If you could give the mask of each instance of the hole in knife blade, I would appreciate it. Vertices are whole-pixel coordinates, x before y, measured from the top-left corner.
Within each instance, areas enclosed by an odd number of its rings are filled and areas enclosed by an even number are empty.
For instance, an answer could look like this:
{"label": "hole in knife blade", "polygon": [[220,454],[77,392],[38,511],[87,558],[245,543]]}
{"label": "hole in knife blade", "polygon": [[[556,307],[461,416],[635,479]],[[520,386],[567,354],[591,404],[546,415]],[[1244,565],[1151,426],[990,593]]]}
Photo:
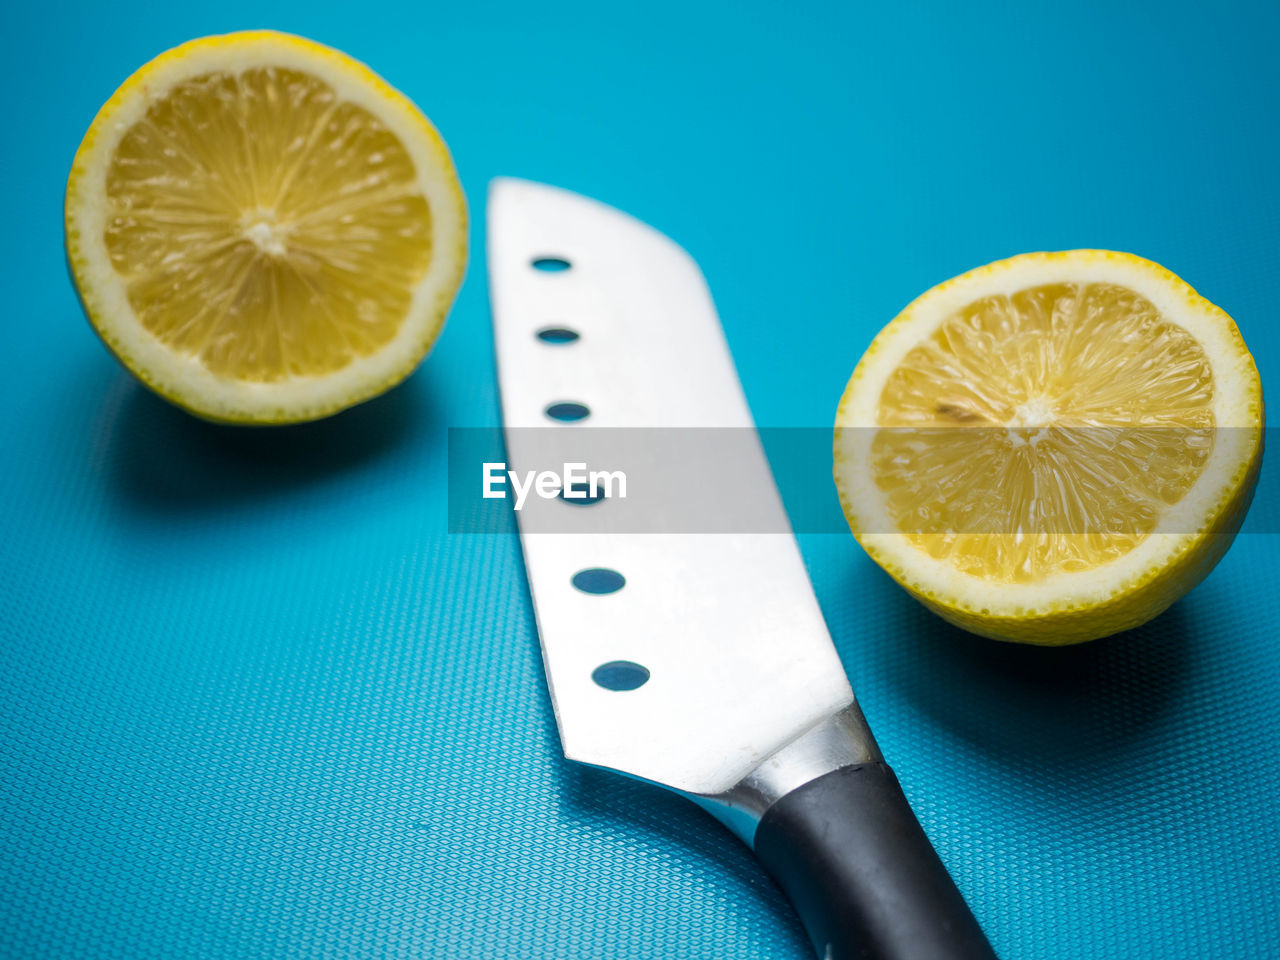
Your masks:
{"label": "hole in knife blade", "polygon": [[547,327],[537,331],[536,336],[543,342],[554,345],[562,345],[575,342],[580,338],[580,334],[575,330],[565,327]]}
{"label": "hole in knife blade", "polygon": [[608,496],[603,485],[595,484],[585,481],[571,483],[560,490],[559,497],[567,503],[578,506],[591,505],[599,502]]}
{"label": "hole in knife blade", "polygon": [[586,568],[574,574],[571,581],[573,586],[582,592],[597,595],[604,595],[616,592],[625,585],[625,577],[617,571],[606,568]]}
{"label": "hole in knife blade", "polygon": [[586,405],[577,402],[563,401],[550,404],[544,411],[546,416],[551,419],[562,422],[579,422],[589,416],[590,410]]}
{"label": "hole in knife blade", "polygon": [[571,269],[571,263],[564,258],[547,256],[534,258],[530,264],[536,269],[545,272],[561,272]]}
{"label": "hole in knife blade", "polygon": [[593,681],[602,688],[619,692],[635,690],[647,682],[650,677],[650,671],[642,665],[629,661],[622,660],[608,662],[597,667],[592,674]]}

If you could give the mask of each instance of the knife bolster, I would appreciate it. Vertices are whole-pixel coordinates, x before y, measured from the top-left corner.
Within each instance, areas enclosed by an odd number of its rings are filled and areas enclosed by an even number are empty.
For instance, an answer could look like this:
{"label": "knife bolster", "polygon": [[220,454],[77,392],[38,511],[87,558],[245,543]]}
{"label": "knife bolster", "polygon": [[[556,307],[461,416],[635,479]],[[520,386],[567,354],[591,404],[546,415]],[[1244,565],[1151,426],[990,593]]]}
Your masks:
{"label": "knife bolster", "polygon": [[715,795],[686,795],[718,819],[749,846],[754,846],[755,834],[762,817],[772,805],[805,784],[842,767],[883,759],[856,701],[850,704],[816,724],[768,756],[729,790]]}

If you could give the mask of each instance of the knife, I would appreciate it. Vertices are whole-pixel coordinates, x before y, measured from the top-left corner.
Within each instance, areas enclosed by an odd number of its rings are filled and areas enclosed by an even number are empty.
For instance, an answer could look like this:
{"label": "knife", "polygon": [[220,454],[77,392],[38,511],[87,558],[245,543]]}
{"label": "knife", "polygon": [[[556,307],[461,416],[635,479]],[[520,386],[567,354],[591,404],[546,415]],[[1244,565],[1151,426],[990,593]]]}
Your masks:
{"label": "knife", "polygon": [[705,808],[750,847],[790,898],[820,957],[931,960],[995,957],[981,929],[921,828],[862,716],[828,633],[758,437],[708,288],[695,261],[671,240],[638,220],[586,197],[542,184],[502,177],[490,186],[487,223],[488,270],[507,455],[512,468],[544,466],[554,437],[583,439],[629,429],[640,441],[610,445],[619,472],[652,470],[642,432],[705,428],[747,431],[754,442],[732,463],[734,485],[751,490],[761,513],[781,518],[783,533],[646,531],[608,522],[616,501],[591,489],[576,503],[566,497],[532,498],[517,515],[549,688],[566,757],[661,785]]}

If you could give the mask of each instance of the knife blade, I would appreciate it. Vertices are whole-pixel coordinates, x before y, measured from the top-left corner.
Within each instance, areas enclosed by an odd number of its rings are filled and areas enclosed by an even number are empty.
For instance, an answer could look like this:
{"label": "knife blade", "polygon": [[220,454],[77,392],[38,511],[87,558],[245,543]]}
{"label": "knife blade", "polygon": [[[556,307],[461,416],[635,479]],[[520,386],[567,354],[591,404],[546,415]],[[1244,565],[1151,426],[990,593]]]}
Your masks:
{"label": "knife blade", "polygon": [[[643,532],[609,525],[610,498],[575,505],[562,498],[532,499],[517,516],[548,682],[565,756],[672,789],[708,810],[753,849],[792,900],[821,957],[988,958],[994,955],[972,914],[918,824],[862,717],[827,630],[747,405],[709,290],[694,259],[659,231],[606,205],[552,186],[503,177],[491,184],[487,214],[489,282],[507,455],[511,467],[544,465],[563,435],[584,442],[597,430],[669,431],[693,428],[750,431],[751,443],[736,446],[732,479],[781,533]],[[611,444],[614,470],[645,477],[659,444]],[[556,511],[564,512],[565,532],[557,532]]]}

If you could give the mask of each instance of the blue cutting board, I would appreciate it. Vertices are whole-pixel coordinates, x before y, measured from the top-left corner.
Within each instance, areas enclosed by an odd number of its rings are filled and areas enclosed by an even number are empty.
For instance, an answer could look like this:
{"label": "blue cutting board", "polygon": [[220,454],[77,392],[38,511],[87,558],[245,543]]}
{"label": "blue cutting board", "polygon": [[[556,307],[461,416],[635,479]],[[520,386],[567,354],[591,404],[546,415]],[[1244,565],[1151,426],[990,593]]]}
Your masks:
{"label": "blue cutting board", "polygon": [[[809,947],[790,909],[747,852],[705,815],[656,789],[569,765],[559,755],[516,538],[446,533],[446,428],[499,422],[482,253],[484,186],[497,173],[548,181],[603,199],[663,229],[698,258],[714,291],[750,402],[761,425],[825,427],[855,361],[877,329],[920,291],[967,268],[1022,251],[1090,246],[1132,250],[1167,265],[1236,317],[1273,396],[1279,386],[1280,8],[1273,4],[719,4],[316,3],[230,0],[222,4],[8,4],[0,15],[5,203],[0,249],[5,285],[0,553],[0,956],[20,958],[809,958]],[[1212,577],[1166,615],[1136,633],[1072,650],[1013,649],[957,633],[908,600],[845,535],[806,535],[801,546],[842,658],[926,828],[1004,958],[1258,958],[1280,955],[1277,524],[1269,469],[1247,529]],[[454,149],[475,217],[471,273],[439,346],[414,378],[388,396],[326,422],[279,432],[240,431],[198,423],[135,386],[89,332],[64,274],[59,204],[72,153],[97,107],[136,65],[195,35],[262,25],[295,31],[349,50],[417,100]]]}

